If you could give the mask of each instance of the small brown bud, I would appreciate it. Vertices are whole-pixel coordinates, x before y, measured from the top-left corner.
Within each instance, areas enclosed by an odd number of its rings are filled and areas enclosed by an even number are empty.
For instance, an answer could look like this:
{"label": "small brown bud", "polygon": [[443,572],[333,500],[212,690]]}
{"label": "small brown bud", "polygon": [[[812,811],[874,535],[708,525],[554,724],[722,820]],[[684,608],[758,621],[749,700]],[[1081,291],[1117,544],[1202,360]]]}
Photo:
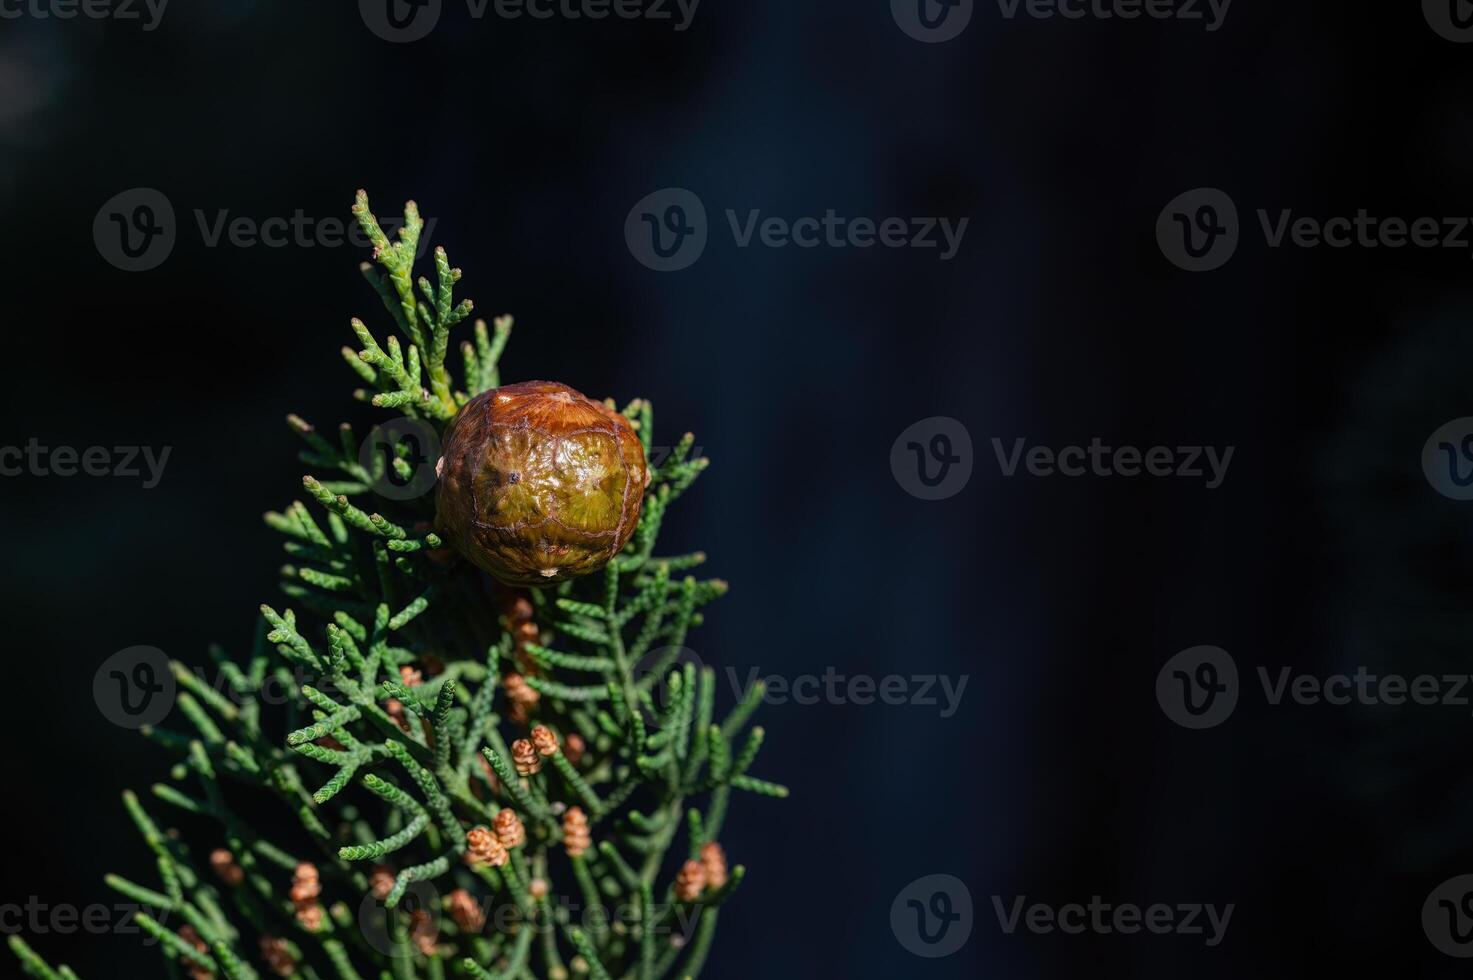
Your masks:
{"label": "small brown bud", "polygon": [[373,897],[380,901],[385,900],[391,892],[396,880],[394,873],[386,866],[378,865],[373,868],[370,874],[370,887]]}
{"label": "small brown bud", "polygon": [[711,841],[703,845],[700,852],[700,861],[704,874],[706,887],[713,889],[720,889],[728,881],[728,873],[726,857],[723,849],[717,842]]}
{"label": "small brown bud", "polygon": [[511,749],[514,764],[518,774],[524,777],[529,777],[539,772],[541,768],[541,758],[531,742],[526,739],[519,739],[513,742]]}
{"label": "small brown bud", "polygon": [[408,687],[416,687],[422,685],[422,676],[421,671],[410,666],[406,665],[400,667],[401,682]]}
{"label": "small brown bud", "polygon": [[297,920],[308,932],[316,932],[321,928],[323,920],[323,907],[319,904],[313,903],[297,907],[295,914]]}
{"label": "small brown bud", "polygon": [[462,888],[452,892],[448,899],[449,909],[452,919],[463,932],[470,934],[479,933],[485,925],[485,915],[480,905],[468,891]]}
{"label": "small brown bud", "polygon": [[536,899],[543,899],[549,894],[550,888],[548,882],[544,879],[539,877],[530,879],[528,890],[531,896]]}
{"label": "small brown bud", "polygon": [[540,693],[530,686],[519,673],[507,673],[503,679],[503,688],[509,702],[508,718],[515,724],[525,724],[530,717],[532,710],[540,699]]}
{"label": "small brown bud", "polygon": [[564,813],[562,821],[564,847],[570,857],[575,858],[581,856],[590,848],[592,843],[587,818],[580,807],[572,806]]}
{"label": "small brown bud", "polygon": [[525,840],[525,829],[516,812],[508,808],[503,808],[496,815],[494,822],[495,833],[501,845],[508,849],[522,845]]}
{"label": "small brown bud", "polygon": [[[179,929],[179,936],[198,952],[209,953],[209,947],[199,935],[193,926],[186,924]],[[191,980],[214,980],[214,972],[202,966],[181,954],[180,962],[186,969]]]}
{"label": "small brown bud", "polygon": [[400,728],[406,732],[410,732],[411,730],[403,704],[397,699],[391,698],[385,701],[385,711]]}
{"label": "small brown bud", "polygon": [[578,733],[570,733],[564,738],[563,750],[568,760],[575,766],[579,764],[585,752],[586,744],[583,738]]}
{"label": "small brown bud", "polygon": [[467,832],[467,859],[473,865],[484,864],[494,867],[500,867],[508,861],[507,850],[498,837],[485,827],[477,827]]}
{"label": "small brown bud", "polygon": [[318,901],[321,890],[318,869],[311,863],[304,862],[297,865],[294,871],[293,883],[289,895],[295,907],[295,914],[299,923],[309,931],[315,932],[322,926],[323,910]]}
{"label": "small brown bud", "polygon": [[540,700],[540,693],[530,686],[520,674],[514,673],[507,673],[503,679],[503,688],[508,699],[515,703],[530,705],[534,704]]}
{"label": "small brown bud", "polygon": [[428,909],[418,908],[411,912],[409,925],[411,940],[422,955],[429,956],[434,955],[436,951],[436,941],[438,937],[438,926]]}
{"label": "small brown bud", "polygon": [[557,754],[559,750],[559,744],[557,736],[547,727],[539,725],[533,728],[531,732],[531,741],[540,756],[549,758]]}
{"label": "small brown bud", "polygon": [[530,621],[534,614],[534,607],[527,597],[523,595],[516,595],[506,606],[506,614],[510,623],[514,625]]}
{"label": "small brown bud", "polygon": [[701,863],[694,860],[687,860],[683,865],[677,875],[674,888],[676,896],[681,902],[692,902],[699,898],[705,886],[705,873]]}
{"label": "small brown bud", "polygon": [[244,871],[236,862],[233,855],[228,849],[218,848],[211,852],[209,862],[216,875],[225,883],[233,887],[241,884],[244,878]]}
{"label": "small brown bud", "polygon": [[272,972],[281,977],[289,977],[296,972],[296,963],[289,950],[286,940],[268,935],[262,935],[259,944],[260,955]]}

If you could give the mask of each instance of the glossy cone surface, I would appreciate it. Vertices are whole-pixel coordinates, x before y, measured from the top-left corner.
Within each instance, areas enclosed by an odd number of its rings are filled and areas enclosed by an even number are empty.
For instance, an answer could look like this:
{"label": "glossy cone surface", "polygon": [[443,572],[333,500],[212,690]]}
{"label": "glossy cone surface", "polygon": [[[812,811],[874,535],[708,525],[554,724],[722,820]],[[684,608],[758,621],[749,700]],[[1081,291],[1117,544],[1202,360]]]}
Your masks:
{"label": "glossy cone surface", "polygon": [[596,571],[622,549],[637,526],[644,489],[649,480],[643,447],[627,418],[557,382],[530,381],[489,390],[467,402],[447,429],[437,499],[439,530],[464,557],[508,584],[546,584]]}

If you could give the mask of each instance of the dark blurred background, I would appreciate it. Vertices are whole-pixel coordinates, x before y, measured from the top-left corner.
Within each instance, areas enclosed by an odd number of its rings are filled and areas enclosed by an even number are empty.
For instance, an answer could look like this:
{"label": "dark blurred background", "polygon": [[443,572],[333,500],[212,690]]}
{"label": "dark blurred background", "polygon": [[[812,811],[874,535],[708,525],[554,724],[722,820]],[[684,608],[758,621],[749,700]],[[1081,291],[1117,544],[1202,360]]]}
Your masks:
{"label": "dark blurred background", "polygon": [[[704,549],[733,588],[689,642],[708,663],[767,674],[968,675],[956,714],[921,705],[771,705],[763,773],[795,788],[790,801],[735,800],[725,845],[751,874],[722,921],[709,977],[1213,977],[1322,975],[1352,967],[1409,978],[1461,975],[1422,933],[1421,904],[1438,882],[1473,870],[1473,785],[1468,707],[1267,706],[1253,670],[1466,672],[1473,627],[1471,507],[1429,488],[1418,455],[1437,425],[1472,413],[1469,248],[1268,248],[1255,214],[1473,215],[1473,49],[1440,38],[1415,4],[1234,2],[1216,31],[1197,21],[1009,17],[979,0],[962,35],[935,45],[909,38],[883,3],[702,2],[690,21],[474,18],[455,0],[426,39],[392,44],[371,32],[353,3],[170,4],[154,30],[120,20],[0,18],[0,216],[5,332],[3,445],[172,446],[163,479],[6,477],[4,494],[7,809],[13,818],[0,902],[113,903],[103,871],[155,880],[117,794],[163,778],[162,756],[97,713],[90,680],[104,657],[138,643],[202,664],[210,641],[243,651],[283,559],[259,515],[294,498],[302,468],[282,417],[370,422],[338,353],[353,314],[384,320],[349,247],[206,247],[194,216],[346,218],[354,189],[366,186],[383,217],[414,196],[483,313],[517,315],[505,376],[560,379],[594,396],[651,397],[660,442],[690,429],[714,464],[666,525],[667,550]],[[1002,477],[989,440],[1237,447],[1222,487],[1187,479]],[[736,247],[723,214],[970,217],[956,258],[918,249]],[[1004,933],[992,899],[1062,902],[1235,903],[1226,937]],[[1206,732],[1178,728],[1155,703],[1156,672],[1176,652],[1203,643],[1231,651],[1245,684],[1235,716]],[[1206,185],[1237,201],[1243,240],[1226,266],[1194,275],[1164,259],[1153,228],[1167,200]],[[633,258],[622,231],[633,203],[666,186],[690,189],[710,213],[710,243],[689,269],[655,273]],[[120,272],[94,246],[93,219],[113,195],[142,186],[164,193],[178,216],[178,245],[157,269]],[[959,419],[974,443],[971,482],[946,500],[917,500],[892,477],[888,454],[901,430],[932,415]],[[947,958],[914,957],[891,928],[890,904],[913,880],[942,872],[965,882],[975,914],[969,941]],[[90,976],[155,976],[159,959],[131,936],[32,936],[36,948]]]}

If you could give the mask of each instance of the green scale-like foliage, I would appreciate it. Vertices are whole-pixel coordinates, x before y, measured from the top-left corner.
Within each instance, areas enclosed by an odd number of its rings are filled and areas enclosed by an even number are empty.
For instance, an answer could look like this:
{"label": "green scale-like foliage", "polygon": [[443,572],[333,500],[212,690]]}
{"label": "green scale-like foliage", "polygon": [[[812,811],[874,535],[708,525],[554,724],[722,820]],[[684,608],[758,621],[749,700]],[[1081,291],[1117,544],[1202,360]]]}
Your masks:
{"label": "green scale-like foliage", "polygon": [[[603,571],[553,588],[528,590],[541,642],[515,643],[503,610],[509,594],[465,562],[448,556],[434,531],[433,492],[402,501],[377,494],[391,465],[402,482],[414,476],[413,446],[398,445],[387,462],[364,461],[354,429],[344,424],[332,440],[294,415],[289,425],[306,443],[305,497],[265,521],[285,537],[284,609],[264,605],[255,648],[244,665],[213,649],[214,682],[178,662],[174,725],[145,733],[178,757],[171,782],[152,787],[157,802],[219,825],[204,851],[228,848],[243,876],[231,885],[128,793],[124,805],[156,858],[159,882],[152,888],[109,875],[107,884],[145,908],[137,923],[161,950],[167,975],[276,976],[258,948],[262,936],[279,940],[301,978],[616,977],[638,980],[698,975],[709,951],[719,909],[743,878],[742,866],[690,903],[675,900],[675,869],[720,834],[731,789],[784,797],[787,789],[749,775],[763,730],[740,733],[763,692],[755,685],[723,721],[714,719],[715,673],[679,659],[688,632],[727,585],[682,574],[704,562],[703,554],[656,555],[656,541],[664,513],[706,467],[688,434],[652,470],[640,523],[631,543]],[[441,431],[468,398],[500,384],[498,366],[513,322],[474,323],[458,386],[446,366],[450,329],[470,317],[471,303],[451,298],[461,272],[436,248],[434,282],[412,274],[423,225],[412,202],[396,242],[386,238],[361,191],[353,211],[373,242],[376,263],[362,266],[396,325],[382,345],[360,320],[351,321],[361,349],[343,348],[344,359],[367,386],[354,395]],[[503,806],[520,814],[528,839],[501,868],[472,867],[464,858],[468,830],[490,824]],[[535,724],[582,738],[587,748],[577,765],[559,752],[531,777],[518,777],[507,745]],[[317,866],[325,914],[315,932],[299,922],[289,895],[295,868],[304,861]],[[236,811],[251,793],[277,798],[301,829],[278,840]],[[395,876],[384,935],[359,925],[376,865]],[[560,814],[574,804],[586,811],[595,847],[573,859],[563,850]],[[455,889],[466,889],[487,914],[485,926],[467,935],[442,908]],[[428,910],[440,930],[429,953],[412,940],[405,896],[443,905]],[[514,670],[541,696],[519,725],[501,683]],[[28,974],[49,980],[76,975],[50,966],[17,936],[10,943]],[[635,400],[623,409],[650,454],[653,419],[649,401]],[[405,684],[404,666],[420,672],[423,683]]]}

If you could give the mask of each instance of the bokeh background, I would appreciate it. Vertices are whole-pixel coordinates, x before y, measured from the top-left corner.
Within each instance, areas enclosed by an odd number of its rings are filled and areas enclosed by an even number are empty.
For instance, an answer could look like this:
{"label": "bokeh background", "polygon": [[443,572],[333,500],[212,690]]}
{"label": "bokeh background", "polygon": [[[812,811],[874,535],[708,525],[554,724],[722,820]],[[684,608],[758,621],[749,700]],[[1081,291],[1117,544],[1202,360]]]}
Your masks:
{"label": "bokeh background", "polygon": [[[1469,707],[1269,707],[1251,685],[1230,721],[1203,733],[1177,728],[1155,704],[1156,671],[1179,649],[1215,643],[1252,670],[1467,672],[1473,613],[1469,506],[1434,494],[1419,470],[1423,440],[1446,420],[1470,414],[1469,249],[1267,248],[1253,213],[1473,215],[1473,51],[1434,34],[1418,6],[1237,0],[1216,32],[1192,21],[1007,18],[980,0],[963,35],[938,45],[902,33],[885,3],[704,0],[684,32],[667,22],[475,19],[453,1],[429,38],[390,44],[369,32],[354,3],[170,4],[158,26],[28,17],[0,20],[0,212],[5,358],[3,444],[172,446],[163,481],[22,476],[3,480],[8,838],[0,902],[113,903],[103,871],[153,879],[117,794],[163,778],[161,755],[97,713],[90,679],[106,655],[139,643],[200,663],[208,642],[244,649],[260,602],[274,599],[280,545],[258,516],[291,500],[302,470],[282,417],[370,422],[338,357],[350,315],[376,315],[353,248],[205,247],[193,215],[345,217],[355,188],[368,187],[382,216],[413,195],[483,313],[517,314],[507,376],[561,379],[595,396],[651,397],[665,442],[690,429],[715,464],[671,517],[669,548],[703,548],[733,588],[690,642],[706,662],[769,674],[967,675],[961,706],[771,705],[764,773],[795,787],[790,801],[737,800],[725,843],[752,873],[722,922],[709,977],[1306,977],[1350,968],[1411,978],[1458,975],[1422,933],[1421,902],[1438,882],[1473,869]],[[1237,447],[1226,480],[1002,477],[989,440]],[[970,217],[961,251],[737,248],[725,228],[725,209],[773,214]],[[1113,902],[1236,904],[1226,937],[1005,934],[991,900],[1087,901],[1096,893]],[[1166,201],[1200,185],[1223,188],[1239,205],[1244,241],[1224,268],[1191,275],[1163,259],[1153,229]],[[709,247],[692,267],[662,275],[633,260],[622,231],[634,201],[671,185],[699,194],[713,219]],[[160,268],[126,274],[98,255],[91,228],[102,202],[135,186],[161,190],[179,214],[179,244]],[[943,414],[967,426],[976,460],[966,489],[940,502],[915,499],[890,474],[890,445],[909,424]],[[939,960],[911,956],[890,928],[891,900],[914,879],[940,872],[965,881],[976,916],[965,947]],[[159,960],[133,936],[33,936],[37,949],[92,976],[156,976]]]}

